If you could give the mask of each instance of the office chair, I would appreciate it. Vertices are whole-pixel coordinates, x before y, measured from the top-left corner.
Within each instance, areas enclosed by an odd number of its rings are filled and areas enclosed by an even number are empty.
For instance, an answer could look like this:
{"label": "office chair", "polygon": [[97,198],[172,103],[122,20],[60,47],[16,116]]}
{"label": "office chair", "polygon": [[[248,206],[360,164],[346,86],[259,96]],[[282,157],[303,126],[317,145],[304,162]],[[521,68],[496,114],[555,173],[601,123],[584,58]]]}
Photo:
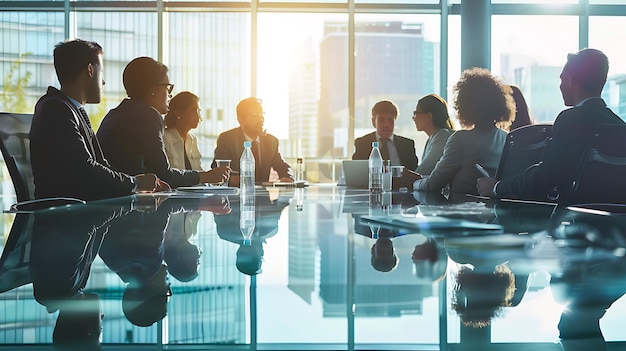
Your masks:
{"label": "office chair", "polygon": [[30,246],[32,234],[33,215],[28,213],[17,213],[14,220],[6,242],[0,258],[0,293],[10,290],[29,283],[32,281],[29,269],[30,257]]}
{"label": "office chair", "polygon": [[33,210],[76,203],[85,203],[82,199],[60,197],[40,199],[34,199],[34,179],[32,171],[30,156],[30,142],[29,135],[32,118],[32,114],[0,113],[0,150],[12,180],[17,198],[17,203],[11,206],[11,211],[24,210]]}
{"label": "office chair", "polygon": [[32,171],[30,163],[29,134],[32,118],[31,114],[0,113],[0,149],[13,183],[18,202],[32,200],[34,197],[34,185]]}
{"label": "office chair", "polygon": [[550,138],[552,125],[548,124],[534,124],[520,127],[509,132],[506,141],[495,176],[497,180],[508,178],[523,173],[528,167],[541,161],[544,149]]}
{"label": "office chair", "polygon": [[562,204],[566,205],[591,203],[626,204],[626,187],[623,183],[626,179],[626,125],[605,124],[600,126],[595,130],[583,157],[580,162],[568,197],[558,201]]}

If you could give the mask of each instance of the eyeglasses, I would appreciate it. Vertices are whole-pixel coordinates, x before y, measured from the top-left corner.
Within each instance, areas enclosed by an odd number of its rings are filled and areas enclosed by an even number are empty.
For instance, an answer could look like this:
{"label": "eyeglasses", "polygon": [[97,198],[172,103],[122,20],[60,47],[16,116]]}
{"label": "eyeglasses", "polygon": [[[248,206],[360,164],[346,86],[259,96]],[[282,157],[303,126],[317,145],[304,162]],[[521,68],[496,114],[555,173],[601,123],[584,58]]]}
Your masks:
{"label": "eyeglasses", "polygon": [[426,114],[429,112],[426,112],[414,110],[413,112],[412,119],[415,120],[416,116],[419,114]]}
{"label": "eyeglasses", "polygon": [[166,83],[158,83],[154,85],[161,86],[165,86],[167,90],[168,94],[171,94],[174,88],[174,84]]}

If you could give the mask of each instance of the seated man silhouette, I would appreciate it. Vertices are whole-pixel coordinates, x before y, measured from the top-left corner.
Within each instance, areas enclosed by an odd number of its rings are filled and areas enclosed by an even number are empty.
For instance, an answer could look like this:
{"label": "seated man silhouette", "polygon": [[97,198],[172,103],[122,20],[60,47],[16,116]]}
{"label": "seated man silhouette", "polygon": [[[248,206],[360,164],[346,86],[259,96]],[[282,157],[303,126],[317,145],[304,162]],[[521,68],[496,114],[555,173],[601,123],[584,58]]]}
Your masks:
{"label": "seated man silhouette", "polygon": [[609,109],[601,96],[609,68],[608,58],[601,51],[587,48],[574,53],[568,54],[566,63],[560,76],[561,82],[560,88],[565,106],[572,107],[563,111],[557,116],[552,129],[551,138],[543,154],[541,162],[530,167],[522,174],[497,182],[495,178],[486,177],[477,179],[477,188],[480,195],[501,198],[517,198],[530,200],[553,201],[561,197],[568,198],[570,194],[577,168],[587,145],[597,126],[604,124],[624,124],[623,120]]}
{"label": "seated man silhouette", "polygon": [[[221,133],[218,138],[211,168],[217,167],[216,159],[231,160],[231,170],[240,172],[240,158],[244,149],[244,141],[251,141],[253,153],[255,157],[255,182],[260,183],[270,181],[270,174],[272,170],[278,173],[278,177],[281,182],[294,182],[294,176],[290,165],[285,162],[279,151],[279,143],[276,137],[267,133],[263,127],[264,121],[264,112],[261,104],[262,100],[251,97],[240,101],[236,107],[237,119],[240,126]],[[238,174],[232,174],[229,180],[230,186],[239,186],[239,178]]]}
{"label": "seated man silhouette", "polygon": [[418,159],[416,155],[415,145],[414,140],[394,134],[395,121],[398,115],[398,108],[392,101],[386,100],[381,100],[374,105],[371,112],[371,120],[372,124],[376,130],[373,132],[354,140],[355,151],[351,158],[354,160],[367,160],[372,150],[372,142],[378,141],[381,154],[384,160],[390,160],[392,165],[402,165],[411,170],[416,170],[418,163]]}

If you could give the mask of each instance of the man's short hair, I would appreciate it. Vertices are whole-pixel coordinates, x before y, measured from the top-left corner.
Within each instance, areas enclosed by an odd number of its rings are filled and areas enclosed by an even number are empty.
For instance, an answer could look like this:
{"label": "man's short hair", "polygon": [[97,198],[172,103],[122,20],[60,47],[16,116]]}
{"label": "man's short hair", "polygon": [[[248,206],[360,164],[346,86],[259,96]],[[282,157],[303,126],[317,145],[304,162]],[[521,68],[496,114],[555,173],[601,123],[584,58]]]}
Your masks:
{"label": "man's short hair", "polygon": [[568,53],[567,60],[564,69],[569,76],[588,92],[593,92],[597,93],[601,92],[607,78],[609,67],[608,57],[601,51],[596,49],[586,48],[574,53]]}
{"label": "man's short hair", "polygon": [[396,118],[398,115],[398,108],[396,104],[389,100],[381,100],[376,103],[373,107],[371,113],[372,111],[372,117],[374,117],[378,114],[384,113],[393,114]]}
{"label": "man's short hair", "polygon": [[130,98],[141,98],[147,95],[152,85],[160,83],[164,79],[168,72],[168,67],[165,65],[149,57],[137,57],[127,64],[123,72],[123,84],[126,90],[127,94]]}
{"label": "man's short hair", "polygon": [[250,97],[240,101],[236,107],[236,111],[238,120],[253,107],[258,107],[262,105],[263,100],[254,97]]}
{"label": "man's short hair", "polygon": [[98,56],[103,53],[103,49],[98,43],[91,41],[87,41],[79,39],[74,39],[61,42],[56,45],[53,51],[53,58],[55,70],[59,81],[61,85],[72,83],[80,74],[81,71],[90,63],[95,65],[99,63]]}

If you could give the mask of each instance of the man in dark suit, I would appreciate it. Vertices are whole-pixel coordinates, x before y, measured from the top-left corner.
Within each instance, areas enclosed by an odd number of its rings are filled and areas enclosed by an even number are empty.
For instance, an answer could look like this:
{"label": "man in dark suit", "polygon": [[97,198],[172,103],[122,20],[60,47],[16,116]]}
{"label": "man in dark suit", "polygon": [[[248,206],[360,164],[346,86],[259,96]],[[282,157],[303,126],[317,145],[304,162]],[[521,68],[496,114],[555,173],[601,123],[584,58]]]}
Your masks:
{"label": "man in dark suit", "polygon": [[478,178],[477,185],[479,193],[484,196],[495,196],[499,198],[517,198],[535,200],[555,200],[563,196],[568,197],[581,157],[596,127],[602,124],[623,124],[624,122],[608,108],[601,95],[608,73],[608,58],[601,51],[593,49],[584,49],[575,53],[568,54],[567,61],[560,76],[561,80],[560,87],[565,105],[574,107],[562,111],[553,124],[551,139],[544,152],[541,162],[528,168],[524,173],[498,182],[493,177]]}
{"label": "man in dark suit", "polygon": [[384,160],[391,160],[391,165],[402,165],[411,170],[416,170],[418,163],[418,159],[416,155],[415,145],[414,140],[393,134],[396,119],[398,114],[398,107],[391,101],[387,100],[383,100],[376,103],[372,109],[372,124],[376,129],[376,131],[355,139],[355,152],[352,157],[353,160],[367,160],[372,150],[372,142],[378,141],[381,154]]}
{"label": "man in dark suit", "polygon": [[85,200],[93,200],[128,195],[138,191],[157,191],[169,189],[168,185],[160,180],[153,174],[142,174],[132,176],[112,170],[103,155],[83,106],[87,103],[99,103],[104,84],[103,75],[102,47],[97,43],[76,39],[58,44],[54,50],[54,65],[61,86],[60,90],[50,86],[47,92],[36,104],[30,132],[30,148],[36,198],[57,197],[73,197]]}
{"label": "man in dark suit", "polygon": [[[255,157],[255,181],[259,183],[268,181],[272,167],[276,171],[281,182],[294,182],[293,170],[283,159],[278,149],[279,143],[277,138],[263,130],[264,114],[261,104],[262,100],[251,97],[240,101],[236,108],[239,127],[227,131],[220,134],[217,141],[212,168],[216,167],[216,160],[231,160],[231,170],[239,172],[239,161],[244,149],[244,141],[252,141],[252,150]],[[239,183],[239,176],[231,176],[229,184],[237,187]]]}

